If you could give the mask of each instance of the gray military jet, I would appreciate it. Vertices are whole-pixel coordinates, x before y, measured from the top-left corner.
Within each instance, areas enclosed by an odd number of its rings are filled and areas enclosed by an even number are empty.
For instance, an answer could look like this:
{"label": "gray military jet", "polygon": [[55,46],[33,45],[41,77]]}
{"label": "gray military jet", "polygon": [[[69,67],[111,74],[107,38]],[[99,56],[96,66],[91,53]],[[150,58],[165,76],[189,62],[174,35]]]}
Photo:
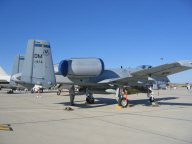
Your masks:
{"label": "gray military jet", "polygon": [[[147,65],[143,65],[133,69],[131,68],[127,68],[105,69],[104,62],[99,58],[73,58],[62,60],[58,65],[53,65],[51,50],[50,45],[48,42],[36,40],[29,40],[26,54],[25,59],[21,73],[12,76],[12,80],[20,84],[41,85],[44,87],[50,87],[56,84],[60,90],[66,86],[70,87],[69,92],[71,105],[75,104],[74,103],[75,93],[75,85],[79,86],[79,91],[85,92],[86,96],[86,101],[89,103],[94,103],[94,99],[93,94],[96,90],[102,90],[106,92],[113,90],[115,91],[126,86],[131,87],[138,88],[144,88],[146,89],[149,85],[155,88],[163,88],[170,82],[167,76],[183,71],[188,70],[192,68],[192,61],[179,61],[175,62],[154,67]],[[119,104],[125,107],[128,103],[124,98],[119,96],[119,91],[116,94]],[[57,93],[60,94],[60,91]]]}

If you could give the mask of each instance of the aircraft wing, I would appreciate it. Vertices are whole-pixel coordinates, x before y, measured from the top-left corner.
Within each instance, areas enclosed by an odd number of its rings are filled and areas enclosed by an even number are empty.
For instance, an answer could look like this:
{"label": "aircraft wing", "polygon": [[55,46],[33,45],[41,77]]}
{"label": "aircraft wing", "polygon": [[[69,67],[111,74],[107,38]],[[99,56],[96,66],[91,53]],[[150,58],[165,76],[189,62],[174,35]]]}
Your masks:
{"label": "aircraft wing", "polygon": [[121,78],[113,79],[109,79],[98,82],[100,83],[117,84],[121,84],[134,83],[139,81],[143,79],[148,79],[146,78],[156,76],[160,77],[164,77],[170,75],[187,70],[192,69],[192,61],[179,61],[175,62],[158,66],[147,69],[144,69],[133,72],[130,73],[130,76],[125,77]]}
{"label": "aircraft wing", "polygon": [[180,61],[172,63],[171,63],[158,66],[143,70],[132,73],[130,73],[134,76],[143,76],[141,77],[146,76],[154,75],[157,76],[166,76],[170,75],[183,71],[187,70],[192,69],[192,61]]}

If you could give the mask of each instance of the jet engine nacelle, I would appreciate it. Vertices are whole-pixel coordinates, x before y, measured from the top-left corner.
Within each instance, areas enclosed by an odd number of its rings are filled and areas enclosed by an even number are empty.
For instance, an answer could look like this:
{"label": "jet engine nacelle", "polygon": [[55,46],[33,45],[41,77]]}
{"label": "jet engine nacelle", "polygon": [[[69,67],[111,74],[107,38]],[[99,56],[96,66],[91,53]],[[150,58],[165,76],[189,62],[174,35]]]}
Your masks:
{"label": "jet engine nacelle", "polygon": [[58,68],[61,75],[69,77],[74,78],[86,78],[95,77],[103,73],[104,69],[104,64],[102,60],[98,58],[71,58],[73,59],[63,60],[59,63],[59,67]]}

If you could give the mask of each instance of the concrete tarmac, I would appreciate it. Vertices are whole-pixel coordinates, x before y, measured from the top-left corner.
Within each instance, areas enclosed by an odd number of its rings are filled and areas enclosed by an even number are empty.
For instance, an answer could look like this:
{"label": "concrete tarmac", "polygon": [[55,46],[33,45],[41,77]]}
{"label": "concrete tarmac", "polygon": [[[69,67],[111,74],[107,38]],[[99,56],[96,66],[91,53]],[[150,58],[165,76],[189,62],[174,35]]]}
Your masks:
{"label": "concrete tarmac", "polygon": [[[192,93],[188,93],[186,89],[180,89],[176,90],[160,90],[158,95],[158,91],[155,91],[156,100],[160,103],[158,107],[151,107],[147,99],[146,94],[130,95],[129,100],[131,107],[121,109],[116,107],[117,105],[114,95],[95,94],[96,104],[89,105],[85,103],[85,96],[81,95],[77,95],[75,99],[75,106],[72,107],[74,111],[66,111],[65,109],[69,104],[69,97],[67,93],[62,93],[61,96],[57,96],[55,92],[49,92],[41,94],[37,99],[37,94],[33,94],[21,92],[18,92],[14,94],[8,94],[4,91],[0,91],[0,144],[79,144],[125,144],[129,143],[152,144],[192,144]],[[10,127],[14,131],[8,131]],[[3,130],[4,127],[7,130]]]}

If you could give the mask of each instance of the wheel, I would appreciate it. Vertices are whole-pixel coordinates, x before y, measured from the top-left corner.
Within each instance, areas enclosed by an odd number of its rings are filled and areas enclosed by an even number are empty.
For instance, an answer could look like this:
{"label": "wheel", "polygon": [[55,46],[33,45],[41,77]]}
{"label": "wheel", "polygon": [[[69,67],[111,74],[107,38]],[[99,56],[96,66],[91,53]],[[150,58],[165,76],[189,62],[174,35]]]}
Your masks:
{"label": "wheel", "polygon": [[124,107],[124,108],[128,106],[128,100],[127,99],[123,97],[124,98],[120,98],[118,103],[119,103],[120,106]]}
{"label": "wheel", "polygon": [[89,97],[86,98],[86,102],[90,104],[94,104],[95,102],[95,101],[94,97],[87,96]]}
{"label": "wheel", "polygon": [[155,101],[154,97],[150,97],[149,102],[150,100],[150,103],[156,102]]}
{"label": "wheel", "polygon": [[9,94],[13,94],[13,90],[10,90],[6,93]]}
{"label": "wheel", "polygon": [[60,95],[61,94],[61,90],[60,89],[57,93],[57,95]]}
{"label": "wheel", "polygon": [[43,89],[40,89],[40,93],[43,93]]}

